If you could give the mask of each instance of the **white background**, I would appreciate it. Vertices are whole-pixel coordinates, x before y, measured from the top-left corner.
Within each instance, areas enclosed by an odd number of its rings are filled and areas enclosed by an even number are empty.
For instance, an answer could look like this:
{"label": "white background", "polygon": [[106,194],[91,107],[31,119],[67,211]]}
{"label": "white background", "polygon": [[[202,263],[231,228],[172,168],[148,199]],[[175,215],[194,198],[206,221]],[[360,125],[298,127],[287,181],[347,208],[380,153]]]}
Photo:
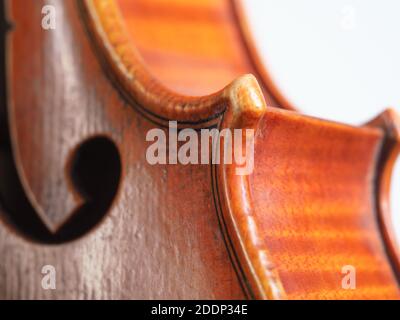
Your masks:
{"label": "white background", "polygon": [[[371,119],[389,106],[400,112],[400,0],[394,0],[242,0],[254,39],[265,66],[272,75],[275,82],[287,98],[303,113],[351,124],[361,124]],[[397,238],[400,243],[400,161],[398,159],[393,177],[391,203],[393,220],[396,228]]]}

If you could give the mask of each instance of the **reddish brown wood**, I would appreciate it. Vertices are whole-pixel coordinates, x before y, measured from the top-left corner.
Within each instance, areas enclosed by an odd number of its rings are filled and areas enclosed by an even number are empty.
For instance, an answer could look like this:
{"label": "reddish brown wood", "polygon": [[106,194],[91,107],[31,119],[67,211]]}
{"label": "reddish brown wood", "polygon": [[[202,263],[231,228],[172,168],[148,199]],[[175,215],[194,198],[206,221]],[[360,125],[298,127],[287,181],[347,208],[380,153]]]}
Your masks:
{"label": "reddish brown wood", "polygon": [[[381,131],[373,128],[354,128],[268,109],[261,123],[256,141],[255,172],[247,181],[235,176],[232,166],[221,166],[217,174],[221,193],[225,196],[222,205],[222,215],[227,222],[227,229],[245,267],[245,273],[253,282],[254,295],[260,298],[319,299],[397,299],[399,295],[396,278],[387,254],[381,231],[376,218],[377,210],[374,197],[375,187],[374,173],[377,168],[383,135]],[[357,289],[345,291],[342,286],[342,266],[353,265],[357,272]],[[357,164],[353,163],[357,154]]]}
{"label": "reddish brown wood", "polygon": [[[99,135],[109,137],[117,146],[121,157],[122,171],[118,193],[111,208],[97,225],[75,239],[59,239],[51,234],[41,237],[19,229],[19,225],[0,224],[0,298],[16,299],[21,298],[33,299],[54,298],[82,299],[197,298],[229,298],[240,299],[244,297],[224,243],[213,204],[210,169],[206,166],[152,166],[146,163],[145,152],[149,144],[145,141],[146,131],[158,126],[141,115],[133,104],[123,96],[102,66],[83,22],[83,15],[76,1],[54,1],[60,19],[57,30],[45,31],[40,28],[41,10],[46,1],[28,0],[9,1],[9,17],[16,27],[9,34],[9,107],[14,151],[21,179],[25,181],[24,191],[36,199],[40,206],[32,202],[36,213],[42,208],[44,213],[64,217],[71,214],[68,202],[76,205],[69,186],[70,173],[66,169],[70,157],[83,140]],[[47,264],[54,265],[57,271],[57,290],[46,291],[41,288],[41,267]],[[15,212],[7,210],[11,218]],[[102,160],[94,157],[93,162]]]}
{"label": "reddish brown wood", "polygon": [[[7,14],[14,27],[8,34],[7,51],[8,119],[11,145],[2,145],[0,158],[2,207],[0,217],[0,298],[66,298],[70,299],[161,298],[295,298],[342,299],[357,298],[398,299],[400,294],[396,277],[398,252],[393,243],[385,206],[393,161],[398,151],[398,121],[391,111],[384,113],[379,119],[359,128],[325,121],[274,108],[283,98],[267,80],[258,85],[256,78],[245,73],[263,74],[243,37],[246,32],[238,26],[238,13],[229,1],[136,1],[118,0],[53,1],[57,11],[57,29],[45,31],[41,27],[41,9],[46,0],[14,0],[8,2]],[[177,120],[180,127],[255,129],[255,172],[248,176],[235,175],[235,165],[149,165],[146,160],[146,133],[153,128],[164,128],[168,120]],[[44,291],[40,286],[42,265],[55,265],[57,272],[57,290]],[[341,288],[341,267],[352,264],[357,269],[357,289],[348,291]]]}

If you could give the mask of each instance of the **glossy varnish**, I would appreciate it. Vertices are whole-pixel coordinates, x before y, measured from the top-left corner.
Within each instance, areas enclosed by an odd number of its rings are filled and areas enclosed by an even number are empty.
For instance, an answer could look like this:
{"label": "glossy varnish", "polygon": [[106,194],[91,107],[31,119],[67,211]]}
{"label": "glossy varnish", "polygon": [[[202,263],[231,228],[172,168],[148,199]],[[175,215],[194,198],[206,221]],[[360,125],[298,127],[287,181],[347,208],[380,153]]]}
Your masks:
{"label": "glossy varnish", "polygon": [[[396,275],[398,271],[398,249],[394,242],[386,204],[392,166],[399,147],[399,120],[390,109],[365,126],[353,127],[312,118],[294,112],[270,107],[279,105],[291,108],[269,80],[255,56],[236,2],[222,1],[61,0],[53,2],[58,17],[56,30],[41,29],[41,10],[47,1],[35,0],[9,0],[6,12],[13,27],[7,34],[7,118],[9,133],[1,147],[0,167],[3,178],[0,190],[2,202],[0,214],[0,298],[67,298],[71,299],[196,298],[348,299],[355,298],[397,299],[400,295]],[[235,175],[235,165],[150,165],[146,160],[146,133],[155,127],[165,130],[169,120],[177,120],[180,127],[246,129],[255,129],[255,168],[250,176]],[[44,265],[53,265],[57,272],[57,290],[43,290],[41,269]],[[356,289],[342,289],[342,268],[349,265],[356,269]]]}

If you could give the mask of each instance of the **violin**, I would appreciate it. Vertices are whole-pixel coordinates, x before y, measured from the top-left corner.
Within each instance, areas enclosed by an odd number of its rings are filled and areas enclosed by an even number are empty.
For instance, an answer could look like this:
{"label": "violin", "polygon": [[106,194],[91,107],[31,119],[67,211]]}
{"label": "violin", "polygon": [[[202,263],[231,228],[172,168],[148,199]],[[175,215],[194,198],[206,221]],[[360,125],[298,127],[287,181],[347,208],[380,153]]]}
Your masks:
{"label": "violin", "polygon": [[[4,2],[2,33],[0,174],[0,299],[399,299],[399,250],[396,243],[388,205],[392,169],[400,148],[400,120],[395,111],[388,109],[366,124],[358,127],[311,117],[296,110],[279,90],[261,63],[239,2],[235,0],[170,1],[152,0],[10,0]],[[54,284],[57,290],[44,290],[49,271],[56,273]],[[225,132],[224,143],[209,142],[214,132]],[[236,156],[237,152],[252,162],[222,161]],[[228,150],[224,148],[228,137],[235,137]],[[211,151],[201,160],[203,149]],[[214,162],[213,150],[221,156]]]}

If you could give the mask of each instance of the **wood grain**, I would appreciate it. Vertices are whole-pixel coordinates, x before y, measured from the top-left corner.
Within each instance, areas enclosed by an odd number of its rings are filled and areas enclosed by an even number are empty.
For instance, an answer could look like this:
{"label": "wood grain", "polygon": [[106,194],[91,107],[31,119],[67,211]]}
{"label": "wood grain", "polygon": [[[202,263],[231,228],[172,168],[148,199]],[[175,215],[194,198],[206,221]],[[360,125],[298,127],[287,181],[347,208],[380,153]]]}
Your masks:
{"label": "wood grain", "polygon": [[[42,6],[49,1],[17,0],[9,2],[9,16],[15,27],[10,33],[9,108],[13,112],[12,125],[13,149],[19,169],[19,176],[26,181],[24,188],[27,194],[35,194],[44,212],[70,214],[67,201],[72,196],[67,186],[68,174],[65,168],[68,158],[82,140],[100,135],[109,137],[118,146],[123,166],[119,190],[112,207],[98,225],[80,237],[56,244],[42,242],[21,231],[17,225],[0,222],[0,298],[5,299],[74,299],[215,298],[240,299],[244,297],[224,244],[213,205],[210,169],[206,166],[150,166],[145,159],[145,151],[149,144],[145,140],[146,132],[158,126],[144,118],[119,92],[104,71],[89,38],[76,1],[52,1],[62,19],[57,30],[45,31],[40,26]],[[41,267],[48,264],[54,265],[57,271],[57,290],[42,290],[41,285]],[[15,212],[7,210],[1,217],[11,216],[10,223]]]}
{"label": "wood grain", "polygon": [[[7,37],[7,108],[9,133],[0,149],[1,196],[0,223],[0,298],[7,299],[181,299],[242,299],[246,298],[301,299],[399,299],[397,253],[391,242],[390,225],[384,218],[392,162],[398,151],[398,120],[390,110],[371,123],[359,128],[326,121],[271,107],[281,101],[269,84],[245,73],[261,74],[243,38],[232,3],[228,1],[166,1],[52,0],[57,12],[58,26],[55,30],[43,30],[40,25],[43,0],[8,0],[7,15],[13,26]],[[169,119],[178,121],[179,127],[206,128],[252,129],[256,130],[254,174],[246,176],[235,175],[235,165],[150,165],[146,160],[146,133],[153,128],[164,129]],[[109,177],[97,170],[87,186],[85,173],[98,164],[105,164],[111,149],[99,148],[85,160],[87,170],[75,170],[76,163],[82,163],[85,145],[99,139],[116,148],[120,171],[110,162],[117,181],[116,194],[105,191],[112,203],[100,201],[103,193],[88,193],[88,187],[97,187],[101,192]],[[41,268],[49,263],[57,269],[57,290],[41,289]],[[341,287],[343,265],[353,265],[357,271],[357,289],[348,291]]]}
{"label": "wood grain", "polygon": [[[234,167],[221,165],[216,177],[220,182],[220,192],[224,197],[221,206],[222,213],[227,225],[227,232],[231,237],[244,266],[247,277],[252,280],[254,295],[259,298],[320,299],[398,299],[399,293],[396,276],[391,264],[377,219],[377,209],[374,196],[376,185],[375,175],[383,139],[383,132],[374,128],[355,128],[269,109],[260,123],[255,150],[255,172],[247,181],[237,177],[234,172]],[[356,290],[346,290],[342,288],[342,268],[347,265],[354,266],[357,275]],[[358,154],[356,166],[354,156]]]}

